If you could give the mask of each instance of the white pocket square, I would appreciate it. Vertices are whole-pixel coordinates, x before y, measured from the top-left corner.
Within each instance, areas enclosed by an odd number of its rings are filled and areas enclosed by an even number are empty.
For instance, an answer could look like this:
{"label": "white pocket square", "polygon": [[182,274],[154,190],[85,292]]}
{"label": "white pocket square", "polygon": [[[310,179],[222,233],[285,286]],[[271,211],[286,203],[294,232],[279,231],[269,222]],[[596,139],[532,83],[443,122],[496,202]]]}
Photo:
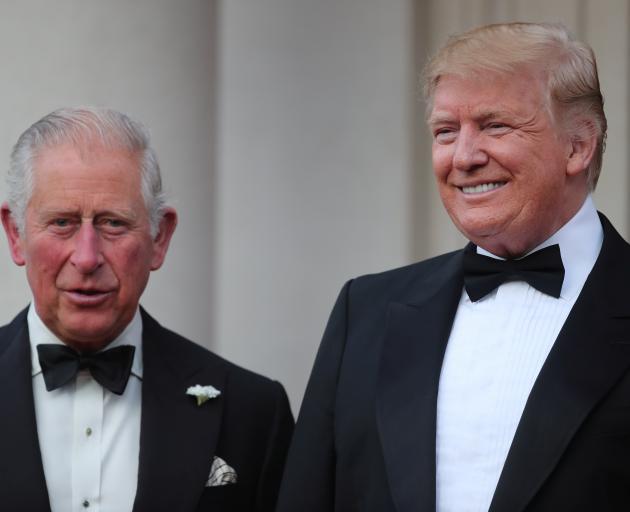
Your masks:
{"label": "white pocket square", "polygon": [[220,457],[214,456],[209,476],[205,486],[208,487],[214,487],[237,483],[237,472],[223,460]]}

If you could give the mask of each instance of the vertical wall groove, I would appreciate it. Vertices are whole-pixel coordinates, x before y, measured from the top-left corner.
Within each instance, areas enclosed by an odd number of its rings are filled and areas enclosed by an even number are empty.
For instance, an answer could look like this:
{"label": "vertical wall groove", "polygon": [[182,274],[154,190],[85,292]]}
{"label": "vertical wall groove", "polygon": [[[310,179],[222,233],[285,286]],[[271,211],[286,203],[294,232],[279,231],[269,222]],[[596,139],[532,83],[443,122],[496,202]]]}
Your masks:
{"label": "vertical wall groove", "polygon": [[412,156],[411,160],[412,170],[410,184],[410,210],[412,217],[410,222],[411,260],[419,260],[425,258],[428,254],[427,248],[428,228],[425,221],[429,216],[429,205],[427,191],[433,186],[432,171],[428,165],[426,156],[430,149],[427,132],[425,125],[425,107],[422,95],[422,73],[424,65],[429,55],[431,7],[431,2],[411,1],[411,7],[413,11],[413,46],[411,67],[413,79],[412,90],[414,91],[412,104],[413,116],[411,124],[411,140]]}
{"label": "vertical wall groove", "polygon": [[576,8],[577,28],[577,36],[580,38],[585,38],[587,33],[587,0],[577,0]]}

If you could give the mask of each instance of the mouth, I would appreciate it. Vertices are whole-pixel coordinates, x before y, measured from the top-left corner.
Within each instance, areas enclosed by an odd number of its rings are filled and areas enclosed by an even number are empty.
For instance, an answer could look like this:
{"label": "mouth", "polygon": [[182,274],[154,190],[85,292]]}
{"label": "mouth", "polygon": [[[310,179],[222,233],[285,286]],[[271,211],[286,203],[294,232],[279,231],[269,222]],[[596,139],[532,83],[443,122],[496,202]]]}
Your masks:
{"label": "mouth", "polygon": [[89,307],[90,306],[98,306],[105,302],[113,292],[112,290],[98,289],[69,289],[64,291],[64,294],[71,303],[77,306]]}
{"label": "mouth", "polygon": [[504,181],[499,181],[495,182],[488,182],[470,186],[466,186],[458,187],[464,194],[471,195],[479,194],[495,190],[504,186],[507,183]]}

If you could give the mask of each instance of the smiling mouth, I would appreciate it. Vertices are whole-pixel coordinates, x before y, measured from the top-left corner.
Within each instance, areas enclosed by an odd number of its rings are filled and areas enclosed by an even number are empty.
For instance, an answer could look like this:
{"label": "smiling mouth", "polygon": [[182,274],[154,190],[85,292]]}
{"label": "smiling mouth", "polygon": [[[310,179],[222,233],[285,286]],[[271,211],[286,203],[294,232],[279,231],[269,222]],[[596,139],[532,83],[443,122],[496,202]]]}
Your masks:
{"label": "smiling mouth", "polygon": [[480,184],[472,186],[467,186],[459,187],[461,191],[465,194],[478,194],[494,190],[504,186],[507,182],[500,181],[498,182],[492,182]]}

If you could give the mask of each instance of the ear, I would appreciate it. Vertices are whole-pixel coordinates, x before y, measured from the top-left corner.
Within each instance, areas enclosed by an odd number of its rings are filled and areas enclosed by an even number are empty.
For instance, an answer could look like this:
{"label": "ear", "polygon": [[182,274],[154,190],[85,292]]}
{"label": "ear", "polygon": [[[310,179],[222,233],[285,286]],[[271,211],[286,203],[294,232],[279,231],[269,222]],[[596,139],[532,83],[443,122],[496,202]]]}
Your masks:
{"label": "ear", "polygon": [[592,121],[588,120],[582,120],[580,128],[573,133],[569,141],[569,152],[567,166],[567,175],[572,176],[576,176],[587,169],[593,158],[597,143],[596,130]]}
{"label": "ear", "polygon": [[177,224],[177,214],[174,208],[166,207],[159,225],[159,230],[153,241],[153,256],[151,264],[151,270],[156,270],[160,268],[164,262],[169,245]]}
{"label": "ear", "polygon": [[5,201],[0,208],[0,213],[3,225],[8,241],[9,247],[13,261],[18,265],[22,267],[25,263],[25,260],[23,248],[23,242],[22,235],[20,235],[18,228],[7,203]]}

